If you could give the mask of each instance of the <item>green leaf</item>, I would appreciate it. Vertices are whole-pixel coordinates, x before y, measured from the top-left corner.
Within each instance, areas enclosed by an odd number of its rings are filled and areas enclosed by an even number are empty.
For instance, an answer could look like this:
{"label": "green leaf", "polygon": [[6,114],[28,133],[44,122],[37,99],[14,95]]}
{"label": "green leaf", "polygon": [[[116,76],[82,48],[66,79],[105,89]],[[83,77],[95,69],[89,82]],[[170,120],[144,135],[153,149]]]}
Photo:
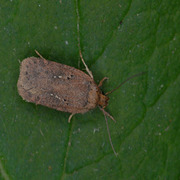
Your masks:
{"label": "green leaf", "polygon": [[[180,161],[179,157],[180,149],[179,139],[180,135],[179,107],[180,71],[180,2],[167,0],[159,1],[137,1],[114,0],[94,1],[63,0],[51,1],[35,0],[31,1],[9,0],[1,0],[0,7],[0,178],[5,180],[12,179],[44,179],[179,179]],[[109,95],[110,99],[107,111],[116,119],[117,123],[109,120],[109,127],[114,148],[118,153],[118,157],[114,156],[109,140],[104,117],[101,111],[97,108],[85,114],[78,114],[74,116],[71,123],[67,122],[69,114],[26,102],[18,95],[17,89],[20,61],[27,57],[36,56],[34,49],[38,50],[46,59],[69,65],[84,70],[84,65],[80,62],[78,45],[79,41],[84,59],[91,70],[97,83],[104,77],[109,77],[109,80],[104,83],[102,88],[103,92],[108,92],[132,75],[142,72],[146,72],[146,74],[130,80],[115,92]]]}

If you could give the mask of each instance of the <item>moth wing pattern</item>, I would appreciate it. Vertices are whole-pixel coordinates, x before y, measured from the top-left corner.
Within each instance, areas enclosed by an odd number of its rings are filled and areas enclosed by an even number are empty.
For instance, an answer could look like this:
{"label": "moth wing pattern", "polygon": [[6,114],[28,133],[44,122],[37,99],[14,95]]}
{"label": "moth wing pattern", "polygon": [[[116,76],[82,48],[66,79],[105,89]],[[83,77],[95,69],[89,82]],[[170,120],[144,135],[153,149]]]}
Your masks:
{"label": "moth wing pattern", "polygon": [[19,79],[17,84],[19,93],[22,97],[26,101],[42,105],[61,111],[77,114],[75,113],[84,113],[90,110],[90,109],[94,109],[97,105],[99,100],[99,89],[93,79],[88,75],[82,71],[70,66],[69,66],[40,58],[31,57],[23,60],[21,64],[20,70],[20,74]]}

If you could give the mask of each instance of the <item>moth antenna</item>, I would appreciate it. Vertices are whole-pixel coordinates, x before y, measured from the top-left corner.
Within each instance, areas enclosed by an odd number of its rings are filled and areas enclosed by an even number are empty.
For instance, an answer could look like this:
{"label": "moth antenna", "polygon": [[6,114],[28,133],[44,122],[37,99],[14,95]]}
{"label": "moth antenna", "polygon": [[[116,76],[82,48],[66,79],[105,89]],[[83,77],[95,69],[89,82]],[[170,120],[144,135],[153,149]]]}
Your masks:
{"label": "moth antenna", "polygon": [[108,124],[107,117],[105,113],[105,111],[102,111],[104,115],[106,123],[107,130],[109,138],[110,143],[113,151],[116,157],[117,157],[118,154],[117,154],[115,150],[112,142],[110,133]]}
{"label": "moth antenna", "polygon": [[131,76],[127,79],[124,81],[114,89],[104,94],[106,95],[110,94],[118,89],[124,84],[131,79],[132,79],[139,76],[146,74],[146,72],[142,72]]}

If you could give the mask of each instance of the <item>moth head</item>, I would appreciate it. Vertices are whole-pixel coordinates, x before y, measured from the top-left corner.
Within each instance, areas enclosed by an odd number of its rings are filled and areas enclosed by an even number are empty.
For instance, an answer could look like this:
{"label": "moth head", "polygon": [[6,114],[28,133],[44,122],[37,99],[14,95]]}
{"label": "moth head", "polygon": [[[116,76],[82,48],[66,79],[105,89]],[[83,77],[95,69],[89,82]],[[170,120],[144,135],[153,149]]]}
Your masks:
{"label": "moth head", "polygon": [[99,97],[100,97],[99,100],[98,105],[102,107],[103,109],[108,105],[109,97],[106,96],[101,93]]}

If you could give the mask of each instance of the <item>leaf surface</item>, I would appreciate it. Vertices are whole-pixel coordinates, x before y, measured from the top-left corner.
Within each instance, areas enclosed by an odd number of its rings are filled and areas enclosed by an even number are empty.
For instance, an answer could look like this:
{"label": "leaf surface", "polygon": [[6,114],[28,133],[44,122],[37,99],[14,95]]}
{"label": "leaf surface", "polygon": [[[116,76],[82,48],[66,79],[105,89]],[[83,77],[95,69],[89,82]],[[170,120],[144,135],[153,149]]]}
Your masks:
{"label": "leaf surface", "polygon": [[[98,0],[86,1],[71,0],[49,1],[38,0],[28,1],[12,0],[8,1],[2,0],[0,4],[0,114],[0,174],[2,179],[80,179],[179,179],[180,161],[179,157],[180,147],[179,139],[180,133],[179,111],[180,67],[180,15],[179,11],[180,5],[178,1],[165,0],[161,1],[144,1],[106,0],[102,1]],[[85,66],[80,62],[78,44],[79,42],[84,59],[91,70],[97,83],[104,77],[109,77],[109,80],[104,83],[102,88],[103,92],[108,92],[132,75],[146,71],[145,75],[132,79],[115,92],[109,95],[110,99],[107,111],[116,119],[117,123],[108,120],[113,144],[118,154],[118,158],[114,155],[109,142],[105,121],[102,112],[97,108],[85,114],[78,114],[74,116],[71,123],[67,122],[69,114],[26,102],[17,94],[17,82],[19,74],[20,61],[27,57],[37,56],[34,51],[36,49],[47,59],[72,66],[83,70]]]}

